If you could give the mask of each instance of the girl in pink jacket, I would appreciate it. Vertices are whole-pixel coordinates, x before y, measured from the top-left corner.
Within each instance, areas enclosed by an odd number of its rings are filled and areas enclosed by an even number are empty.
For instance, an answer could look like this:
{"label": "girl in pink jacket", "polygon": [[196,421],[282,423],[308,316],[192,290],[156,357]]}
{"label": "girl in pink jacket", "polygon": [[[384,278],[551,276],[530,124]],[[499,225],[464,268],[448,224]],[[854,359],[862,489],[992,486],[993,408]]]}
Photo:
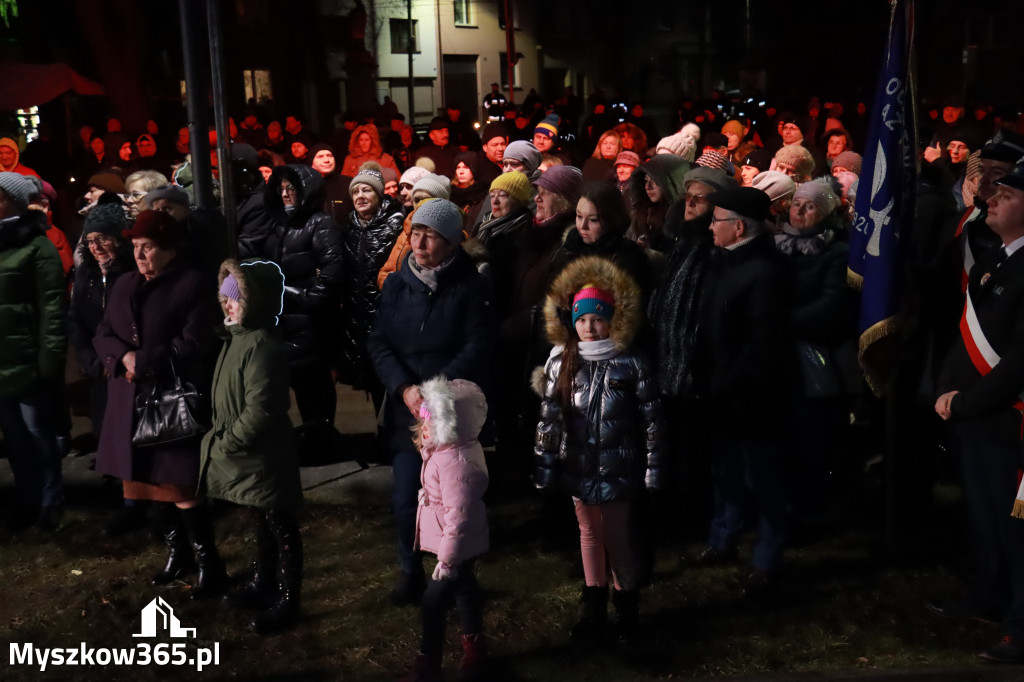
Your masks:
{"label": "girl in pink jacket", "polygon": [[412,682],[441,679],[442,650],[447,613],[454,599],[462,629],[463,657],[460,666],[460,680],[482,679],[484,655],[480,590],[474,572],[474,559],[489,549],[489,530],[483,497],[488,485],[488,474],[482,448],[477,439],[487,417],[487,402],[480,388],[470,381],[438,377],[420,385],[420,417],[415,433],[423,460],[417,517],[416,548],[437,555],[438,562],[422,599],[422,635],[420,651],[406,680]]}

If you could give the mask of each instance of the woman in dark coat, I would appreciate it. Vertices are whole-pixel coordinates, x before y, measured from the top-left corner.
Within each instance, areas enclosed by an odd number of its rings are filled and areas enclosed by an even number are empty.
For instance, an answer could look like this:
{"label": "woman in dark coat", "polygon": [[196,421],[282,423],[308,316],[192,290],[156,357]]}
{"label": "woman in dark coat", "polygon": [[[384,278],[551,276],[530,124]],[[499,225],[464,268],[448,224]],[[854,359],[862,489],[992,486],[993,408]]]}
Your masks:
{"label": "woman in dark coat", "polygon": [[341,349],[337,380],[370,393],[378,410],[383,400],[384,392],[372,370],[367,350],[367,342],[380,301],[381,292],[377,286],[377,277],[388,258],[403,227],[405,217],[401,203],[384,194],[384,179],[379,165],[371,162],[363,166],[349,185],[354,206],[343,234],[343,251],[345,274],[342,297]]}
{"label": "woman in dark coat", "polygon": [[212,521],[208,507],[196,498],[199,469],[199,440],[138,448],[132,444],[136,394],[150,390],[156,379],[166,377],[172,358],[178,375],[208,392],[210,360],[215,343],[213,332],[216,316],[214,284],[179,255],[184,239],[184,227],[166,213],[144,210],[126,236],[131,237],[138,270],[124,274],[115,284],[93,343],[108,380],[108,400],[97,454],[96,471],[124,480],[124,498],[162,502],[158,506],[169,555],[165,567],[153,579],[153,584],[168,584],[194,569],[193,548],[200,570],[193,596],[204,597],[220,593],[227,582],[224,567],[214,543]]}
{"label": "woman in dark coat", "polygon": [[275,168],[265,189],[264,207],[275,221],[275,227],[263,246],[262,255],[279,265],[285,276],[285,291],[280,326],[286,350],[297,407],[304,423],[334,422],[336,408],[336,394],[330,370],[330,348],[337,324],[337,309],[343,281],[342,233],[335,221],[322,210],[323,182],[320,173],[305,165],[289,165]]}
{"label": "woman in dark coat", "polygon": [[75,271],[73,291],[69,308],[68,325],[69,338],[75,350],[78,363],[89,384],[90,412],[94,435],[100,436],[106,402],[107,386],[103,364],[93,345],[93,339],[101,322],[114,284],[120,276],[134,268],[130,245],[123,242],[122,233],[128,226],[128,221],[119,202],[99,204],[87,215],[82,232],[82,262]]}
{"label": "woman in dark coat", "polygon": [[843,349],[852,352],[851,340],[855,332],[855,300],[846,278],[849,248],[845,237],[846,227],[839,217],[840,200],[825,179],[802,184],[797,188],[783,232],[775,237],[777,246],[784,256],[791,284],[791,308],[789,324],[797,345],[796,350],[803,379],[794,411],[793,442],[788,449],[793,455],[790,498],[795,506],[793,522],[815,528],[824,521],[830,471],[834,469],[835,446],[848,411],[845,401],[852,387],[844,386]]}
{"label": "woman in dark coat", "polygon": [[401,576],[391,596],[396,604],[416,603],[426,586],[422,560],[414,545],[421,458],[412,440],[410,428],[419,416],[420,395],[416,386],[436,375],[473,381],[486,389],[494,338],[490,286],[461,247],[463,221],[458,207],[442,198],[423,201],[416,212],[411,235],[412,252],[406,264],[384,282],[381,304],[367,345],[373,365],[388,394],[385,415],[385,431],[394,471],[393,504],[397,531]]}

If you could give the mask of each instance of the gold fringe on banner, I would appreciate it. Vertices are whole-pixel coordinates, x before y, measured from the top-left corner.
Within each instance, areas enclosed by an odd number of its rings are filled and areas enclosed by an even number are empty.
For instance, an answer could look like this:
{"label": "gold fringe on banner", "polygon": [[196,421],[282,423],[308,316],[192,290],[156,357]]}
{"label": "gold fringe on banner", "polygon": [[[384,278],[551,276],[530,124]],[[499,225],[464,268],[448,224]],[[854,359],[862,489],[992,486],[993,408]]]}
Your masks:
{"label": "gold fringe on banner", "polygon": [[849,286],[858,291],[862,290],[863,286],[863,275],[857,273],[848,267],[847,272],[847,282]]}
{"label": "gold fringe on banner", "polygon": [[866,381],[877,398],[885,394],[895,361],[896,348],[890,350],[891,357],[874,358],[886,361],[881,363],[872,363],[868,358],[868,353],[871,348],[884,339],[891,336],[897,332],[900,325],[898,317],[892,316],[877,322],[862,333],[859,339],[858,350],[858,360]]}

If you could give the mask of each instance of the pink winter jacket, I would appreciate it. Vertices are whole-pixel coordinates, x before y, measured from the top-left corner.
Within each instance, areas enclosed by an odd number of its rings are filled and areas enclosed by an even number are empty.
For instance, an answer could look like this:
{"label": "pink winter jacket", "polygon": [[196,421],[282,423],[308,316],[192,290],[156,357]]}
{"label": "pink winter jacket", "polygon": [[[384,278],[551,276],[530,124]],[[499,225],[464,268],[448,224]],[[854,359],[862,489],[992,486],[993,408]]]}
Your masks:
{"label": "pink winter jacket", "polygon": [[[488,485],[488,474],[482,448],[477,439],[487,415],[486,401],[478,386],[466,380],[446,381],[442,378],[429,381],[420,387],[426,409],[430,412],[430,429],[432,435],[449,428],[447,442],[436,445],[425,444],[421,452],[423,461],[417,518],[416,544],[419,549],[436,554],[439,560],[454,566],[486,552],[489,547],[489,529],[483,497]],[[445,395],[438,397],[438,389]]]}

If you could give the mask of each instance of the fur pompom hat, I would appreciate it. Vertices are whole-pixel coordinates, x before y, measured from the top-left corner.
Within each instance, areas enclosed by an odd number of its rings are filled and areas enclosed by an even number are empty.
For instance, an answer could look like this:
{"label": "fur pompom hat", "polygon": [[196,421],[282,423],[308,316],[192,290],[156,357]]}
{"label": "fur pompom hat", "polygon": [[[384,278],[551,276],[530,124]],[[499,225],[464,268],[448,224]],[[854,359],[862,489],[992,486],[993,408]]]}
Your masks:
{"label": "fur pompom hat", "polygon": [[358,184],[365,184],[371,187],[380,199],[384,196],[384,179],[381,166],[377,163],[371,161],[363,164],[350,183],[350,193],[352,187]]}
{"label": "fur pompom hat", "polygon": [[432,447],[451,445],[465,445],[476,441],[486,420],[487,412],[487,401],[480,387],[471,381],[460,379],[447,380],[444,376],[439,376],[425,382],[418,387],[423,400],[420,408],[419,417],[422,423],[429,425],[430,443]]}

